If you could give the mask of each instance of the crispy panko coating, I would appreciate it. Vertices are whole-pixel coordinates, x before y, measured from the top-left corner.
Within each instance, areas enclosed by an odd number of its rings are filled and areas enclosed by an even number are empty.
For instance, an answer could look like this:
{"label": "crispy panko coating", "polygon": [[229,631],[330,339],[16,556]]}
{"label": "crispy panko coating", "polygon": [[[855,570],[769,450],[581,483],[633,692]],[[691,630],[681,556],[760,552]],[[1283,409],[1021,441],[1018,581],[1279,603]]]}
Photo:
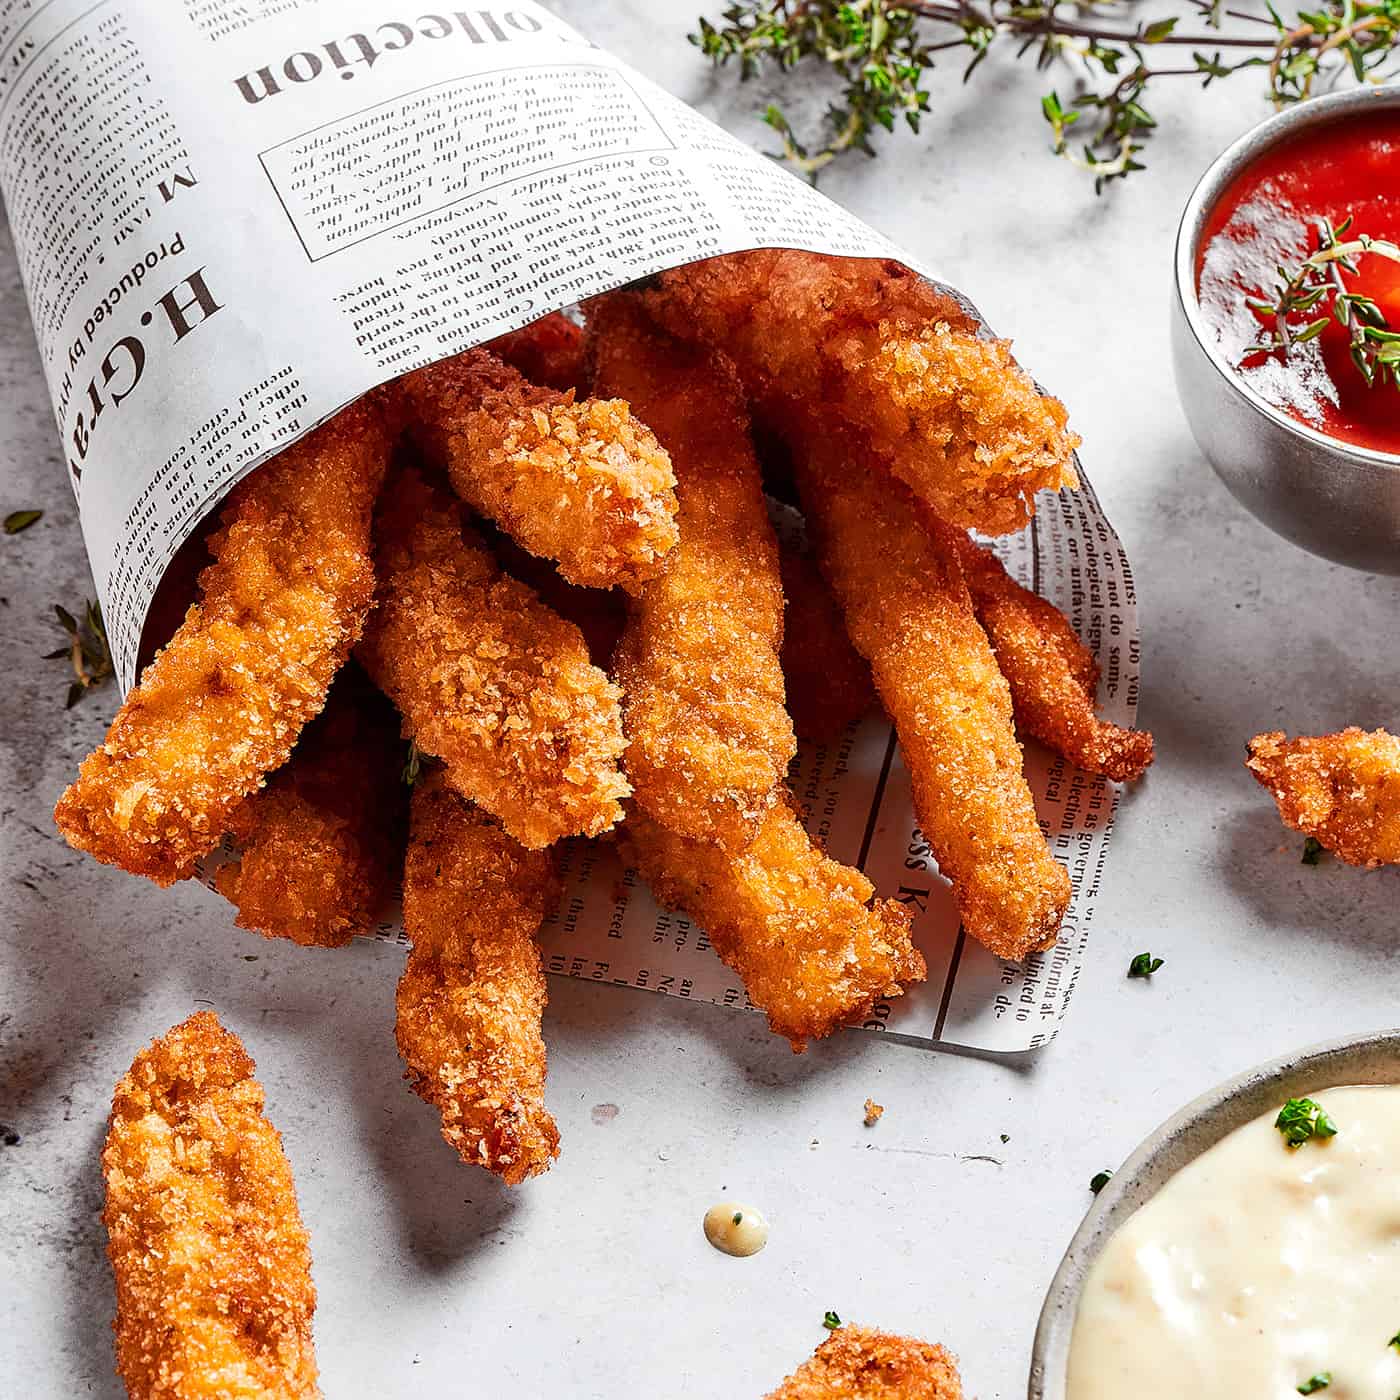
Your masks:
{"label": "crispy panko coating", "polygon": [[671,333],[715,345],[734,358],[751,397],[773,407],[813,403],[863,445],[867,460],[893,473],[945,520],[996,535],[1019,529],[1034,511],[1034,492],[1077,485],[1072,453],[1078,444],[1059,401],[1041,394],[1012,358],[1007,341],[980,338],[975,322],[956,301],[893,261],[835,258],[794,250],[760,250],[708,260],[662,273],[642,294],[647,308]]}
{"label": "crispy panko coating", "polygon": [[614,658],[614,673],[623,688],[628,772],[638,806],[677,834],[716,842],[736,854],[751,842],[777,797],[797,745],[785,704],[781,661],[784,605],[775,538],[764,501],[760,470],[749,438],[742,392],[729,366],[708,352],[688,349],[657,331],[632,302],[616,297],[591,307],[587,334],[591,366],[599,391],[622,395],[650,423],[675,463],[681,542],[635,600]]}
{"label": "crispy panko coating", "polygon": [[387,467],[391,436],[375,397],[363,399],[270,461],[232,491],[209,546],[215,561],[199,576],[202,595],[122,705],[103,744],[87,758],[55,809],[55,822],[69,844],[164,886],[185,878],[222,837],[232,810],[287,759],[303,727],[323,707],[330,682],[360,636],[374,593],[369,533],[374,501]]}
{"label": "crispy panko coating", "polygon": [[516,369],[530,382],[560,391],[580,388],[585,380],[582,325],[557,311],[487,344],[487,350]]}
{"label": "crispy panko coating", "polygon": [[463,801],[432,774],[416,785],[412,802],[412,832],[404,874],[404,925],[412,944],[397,994],[396,1038],[415,1092],[441,1112],[443,1136],[465,1162],[481,1165],[513,1186],[546,1170],[558,1153],[559,1134],[543,1103],[546,1057],[540,1022],[548,995],[535,934],[559,895],[552,855],[525,850],[492,820]]}
{"label": "crispy panko coating", "polygon": [[590,660],[586,641],[578,629],[543,604],[529,588],[502,573],[493,555],[464,524],[459,503],[428,485],[416,470],[405,467],[389,479],[376,520],[376,563],[379,574],[378,602],[357,656],[403,715],[403,731],[424,753],[443,759],[449,785],[499,819],[512,836],[534,850],[574,834],[599,835],[621,819],[620,800],[631,791],[618,766],[624,744],[618,688]]}
{"label": "crispy panko coating", "polygon": [[990,639],[998,664],[1010,687],[1016,723],[1020,729],[1083,769],[1120,781],[1139,779],[1153,760],[1154,746],[1150,732],[1125,729],[1098,717],[1093,710],[1098,678],[1097,664],[1068,621],[1054,606],[1012,578],[995,554],[978,545],[962,532],[949,530],[939,536],[955,543],[977,615]]}
{"label": "crispy panko coating", "polygon": [[874,888],[861,872],[838,863],[814,846],[786,799],[772,808],[750,848],[730,856],[715,844],[682,838],[637,811],[630,811],[622,834],[624,854],[647,881],[661,904],[683,910],[705,929],[715,951],[741,978],[752,1002],[766,1013],[772,1031],[789,1039],[795,1051],[866,1014],[878,1000],[893,998],[927,974],[923,956],[912,946],[910,910],[894,900],[873,900]]}
{"label": "crispy panko coating", "polygon": [[819,562],[844,611],[850,639],[870,664],[885,709],[893,719],[911,779],[920,826],[952,888],[965,929],[998,956],[1014,960],[1053,945],[1072,892],[1068,872],[1050,856],[1022,769],[1022,752],[1014,732],[1011,692],[975,613],[951,527],[932,517],[920,528],[916,504],[902,486],[853,467],[848,446],[819,432],[807,431],[795,456],[800,489]]}
{"label": "crispy panko coating", "polygon": [[962,1400],[962,1389],[955,1359],[942,1347],[852,1324],[836,1328],[807,1361],[764,1400]]}
{"label": "crispy panko coating", "polygon": [[617,584],[632,592],[653,575],[677,539],[674,479],[669,459],[649,429],[619,399],[576,401],[573,394],[534,385],[486,350],[476,349],[408,374],[400,383],[417,445],[429,462],[445,468],[458,495],[534,554],[553,559],[569,582],[600,588]]}
{"label": "crispy panko coating", "polygon": [[1275,799],[1285,824],[1316,839],[1323,847],[1350,864],[1367,867],[1400,863],[1400,738],[1382,730],[1367,732],[1353,726],[1336,733],[1288,740],[1283,732],[1262,733],[1251,740],[1246,766]]}
{"label": "crispy panko coating", "polygon": [[787,704],[797,736],[806,741],[829,743],[878,706],[878,700],[867,661],[852,647],[838,606],[816,564],[805,554],[785,544],[780,553],[781,577],[787,605],[781,660],[786,686]]}
{"label": "crispy panko coating", "polygon": [[218,891],[238,908],[237,926],[307,946],[338,947],[373,929],[379,912],[392,893],[401,867],[407,790],[401,780],[404,752],[392,706],[351,666],[342,671],[330,693],[325,710],[304,733],[289,762],[230,816],[230,830],[238,846],[238,858],[220,868],[215,878]]}
{"label": "crispy panko coating", "polygon": [[320,1395],[312,1339],[315,1300],[308,1238],[296,1202],[292,1173],[277,1132],[264,1115],[264,1094],[245,1048],[211,1011],[198,1012],[143,1050],[116,1088],[102,1163],[107,1195],[103,1215],[117,1296],[116,1337],[117,1368],[133,1400],[312,1400]]}

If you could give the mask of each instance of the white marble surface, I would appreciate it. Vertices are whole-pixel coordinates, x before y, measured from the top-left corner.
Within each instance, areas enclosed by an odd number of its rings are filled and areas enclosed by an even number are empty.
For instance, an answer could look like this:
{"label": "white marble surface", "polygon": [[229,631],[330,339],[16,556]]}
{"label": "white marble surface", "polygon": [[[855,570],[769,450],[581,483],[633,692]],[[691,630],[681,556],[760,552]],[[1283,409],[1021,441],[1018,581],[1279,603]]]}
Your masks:
{"label": "white marble surface", "polygon": [[[50,604],[84,597],[87,571],[10,250],[0,252],[0,508],[44,507],[42,524],[0,544],[0,629],[6,660],[0,707],[0,1116],[23,1140],[0,1150],[0,1374],[25,1397],[114,1396],[97,1156],[113,1083],[142,1044],[199,1005],[214,1005],[252,1048],[293,1163],[315,1253],[318,1346],[327,1396],[759,1396],[812,1349],[824,1310],[945,1341],[960,1354],[971,1395],[1020,1397],[1040,1298],[1101,1166],[1119,1161],[1164,1114],[1228,1072],[1301,1043],[1392,1022],[1398,874],[1305,865],[1239,761],[1251,732],[1391,721],[1397,582],[1358,576],[1298,553],[1243,515],[1197,455],[1174,396],[1167,353],[1169,250],[1178,210],[1209,157],[1264,111],[1249,81],[1168,97],[1147,174],[1103,201],[1046,153],[1035,74],[993,67],[971,88],[940,80],[928,136],[831,175],[826,190],[946,269],[1071,409],[1086,440],[1083,458],[1136,564],[1146,655],[1143,718],[1158,734],[1159,764],[1124,804],[1087,970],[1060,1041],[1024,1063],[925,1053],[852,1033],[796,1058],[753,1017],[610,988],[552,982],[549,1097],[565,1141],[556,1169],[513,1195],[460,1164],[439,1139],[433,1114],[404,1089],[390,1029],[399,951],[367,944],[327,957],[237,934],[225,906],[196,886],[162,892],[68,852],[52,832],[51,804],[116,703],[110,690],[66,715]],[[697,3],[572,4],[568,16],[752,140],[760,89],[714,85],[683,39]],[[700,1236],[701,1213],[722,1195],[752,1200],[774,1225],[767,1252],[745,1262],[718,1256]],[[1128,957],[1145,948],[1167,960],[1152,985],[1123,980]],[[867,1094],[888,1106],[874,1131],[860,1125]]]}

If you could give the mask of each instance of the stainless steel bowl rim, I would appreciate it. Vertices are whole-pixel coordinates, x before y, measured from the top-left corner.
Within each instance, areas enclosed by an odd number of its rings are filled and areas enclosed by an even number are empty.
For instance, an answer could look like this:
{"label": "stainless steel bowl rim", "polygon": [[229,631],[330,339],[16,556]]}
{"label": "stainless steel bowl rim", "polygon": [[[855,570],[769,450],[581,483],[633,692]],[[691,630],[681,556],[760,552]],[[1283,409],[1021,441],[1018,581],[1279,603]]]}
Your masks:
{"label": "stainless steel bowl rim", "polygon": [[1269,149],[1299,133],[1366,110],[1400,108],[1400,83],[1327,95],[1288,107],[1252,128],[1222,152],[1201,177],[1188,200],[1178,228],[1174,256],[1176,294],[1188,328],[1213,368],[1251,408],[1288,432],[1329,452],[1361,463],[1400,471],[1400,455],[1354,445],[1311,427],[1264,400],[1223,358],[1210,327],[1205,324],[1199,303],[1196,270],[1201,235],[1207,219],[1231,183]]}

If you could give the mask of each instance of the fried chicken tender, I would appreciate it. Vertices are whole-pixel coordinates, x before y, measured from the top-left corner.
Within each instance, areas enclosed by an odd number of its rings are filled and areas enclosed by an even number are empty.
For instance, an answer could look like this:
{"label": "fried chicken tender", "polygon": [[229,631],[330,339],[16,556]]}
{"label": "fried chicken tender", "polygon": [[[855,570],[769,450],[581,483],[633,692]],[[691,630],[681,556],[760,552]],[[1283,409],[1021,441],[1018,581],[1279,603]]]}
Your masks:
{"label": "fried chicken tender", "polygon": [[311,1400],[320,1396],[311,1332],[315,1301],[308,1237],[297,1208],[292,1174],[278,1133],[264,1115],[264,1093],[245,1048],[211,1011],[198,1012],[143,1050],[116,1088],[101,1165],[107,1188],[103,1217],[116,1284],[116,1365],[132,1400]]}
{"label": "fried chicken tender", "polygon": [[1008,342],[979,337],[977,324],[956,301],[894,261],[827,257],[802,251],[768,249],[716,258],[662,273],[641,293],[648,309],[669,332],[719,347],[734,359],[751,397],[771,407],[815,404],[863,444],[869,461],[891,472],[945,520],[993,534],[1015,531],[1029,521],[1035,491],[1078,485],[1072,455],[1078,442],[1060,402],[1042,394],[1012,358]]}
{"label": "fried chicken tender", "polygon": [[625,745],[617,687],[590,660],[583,634],[542,603],[527,587],[502,574],[494,557],[464,524],[458,502],[429,486],[416,470],[406,467],[390,478],[376,521],[376,562],[379,573],[379,600],[357,655],[403,716],[405,733],[425,753],[443,759],[449,785],[499,819],[511,836],[535,850],[571,834],[597,835],[613,826],[621,816],[620,800],[631,791],[618,766]]}
{"label": "fried chicken tender", "polygon": [[562,391],[582,387],[585,377],[582,325],[556,311],[487,344],[487,350],[516,369],[531,383]]}
{"label": "fried chicken tender", "polygon": [[414,787],[412,832],[404,874],[404,925],[412,944],[397,994],[396,1038],[415,1092],[441,1112],[443,1137],[466,1162],[483,1166],[512,1186],[546,1170],[558,1153],[559,1133],[543,1102],[546,1054],[540,1027],[547,989],[535,934],[560,893],[551,855],[526,850],[494,821],[464,802],[432,774]]}
{"label": "fried chicken tender", "polygon": [[716,952],[741,977],[752,1003],[766,1013],[772,1031],[789,1039],[795,1051],[866,1014],[877,1001],[901,995],[904,985],[924,980],[926,962],[911,942],[911,913],[894,900],[873,900],[874,888],[863,874],[828,857],[812,843],[786,799],[772,807],[750,848],[737,855],[727,855],[718,845],[680,837],[638,811],[630,811],[622,835],[624,855],[647,880],[660,903],[683,910],[705,929]]}
{"label": "fried chicken tender", "polygon": [[962,1400],[963,1392],[954,1358],[940,1346],[849,1324],[836,1328],[800,1368],[766,1396],[764,1400]]}
{"label": "fried chicken tender", "polygon": [[432,464],[446,469],[457,495],[535,554],[554,559],[566,580],[581,585],[635,590],[652,575],[676,542],[674,479],[669,459],[650,431],[618,399],[576,401],[573,394],[530,384],[519,372],[481,348],[411,373],[400,382],[418,447]]}
{"label": "fried chicken tender", "polygon": [[306,730],[288,763],[230,816],[230,830],[239,848],[238,858],[217,870],[217,890],[238,908],[237,926],[307,946],[338,947],[373,929],[377,916],[392,892],[401,867],[406,789],[402,781],[403,749],[392,708],[352,667],[345,668],[332,688],[324,711]]}
{"label": "fried chicken tender", "polygon": [[1071,894],[1069,875],[1049,854],[1022,768],[1022,751],[1014,733],[1012,695],[978,619],[958,559],[957,531],[932,517],[920,528],[917,505],[901,485],[849,467],[849,447],[820,433],[807,431],[795,456],[800,491],[820,564],[843,609],[850,638],[872,667],[875,685],[895,725],[911,779],[920,825],[953,892],[965,929],[999,957],[1016,960],[1053,945]]}
{"label": "fried chicken tender", "polygon": [[1321,845],[1351,865],[1370,867],[1400,863],[1400,738],[1380,729],[1366,732],[1354,726],[1332,734],[1288,740],[1283,732],[1264,733],[1251,739],[1246,767],[1273,796],[1285,824],[1316,839]]}
{"label": "fried chicken tender", "polygon": [[778,795],[797,744],[786,708],[781,660],[784,606],[775,536],[765,507],[760,470],[749,438],[742,392],[729,367],[713,354],[684,348],[661,333],[625,298],[611,298],[589,308],[588,352],[598,391],[624,396],[651,425],[675,463],[681,542],[635,600],[614,657],[614,673],[623,688],[628,772],[638,807],[679,835],[714,841],[735,854],[749,844]]}
{"label": "fried chicken tender", "polygon": [[879,705],[868,664],[852,646],[838,606],[818,568],[809,556],[785,544],[780,551],[781,577],[787,605],[783,643],[781,655],[788,707],[798,738],[823,744],[833,740]]}
{"label": "fried chicken tender", "polygon": [[1154,746],[1150,732],[1125,729],[1098,717],[1093,711],[1099,667],[1060,610],[1012,578],[998,558],[959,531],[949,531],[939,536],[955,543],[977,616],[989,636],[999,666],[1010,687],[1016,723],[1020,729],[1083,769],[1120,781],[1139,779],[1153,760]]}
{"label": "fried chicken tender", "polygon": [[374,592],[369,540],[373,504],[387,466],[391,435],[375,397],[360,401],[273,459],[232,491],[209,545],[214,561],[200,576],[201,597],[122,705],[102,745],[87,758],[55,809],[55,823],[70,845],[164,886],[193,875],[195,863],[220,841],[233,809],[287,759],[304,725],[321,710],[332,678],[361,634]]}

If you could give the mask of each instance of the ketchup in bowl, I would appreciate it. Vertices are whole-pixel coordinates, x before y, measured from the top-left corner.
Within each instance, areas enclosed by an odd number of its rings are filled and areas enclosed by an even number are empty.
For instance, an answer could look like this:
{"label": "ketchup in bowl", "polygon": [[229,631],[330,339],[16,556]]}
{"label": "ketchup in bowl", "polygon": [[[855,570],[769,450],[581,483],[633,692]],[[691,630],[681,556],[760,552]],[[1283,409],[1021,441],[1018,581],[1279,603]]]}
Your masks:
{"label": "ketchup in bowl", "polygon": [[[1294,346],[1288,355],[1249,353],[1272,320],[1247,306],[1247,297],[1275,302],[1280,264],[1290,273],[1318,247],[1319,220],[1326,219],[1335,227],[1352,218],[1344,243],[1362,234],[1400,244],[1400,112],[1387,110],[1336,121],[1279,143],[1256,160],[1224,192],[1207,221],[1196,268],[1201,313],[1215,335],[1221,356],[1259,397],[1308,426],[1341,441],[1400,456],[1400,388],[1380,373],[1370,387],[1352,362],[1347,331],[1330,314],[1330,302],[1298,319],[1299,325],[1328,313],[1330,322],[1316,339]],[[1347,289],[1373,298],[1391,329],[1400,329],[1400,263],[1373,253],[1358,258],[1356,275],[1341,274]]]}

